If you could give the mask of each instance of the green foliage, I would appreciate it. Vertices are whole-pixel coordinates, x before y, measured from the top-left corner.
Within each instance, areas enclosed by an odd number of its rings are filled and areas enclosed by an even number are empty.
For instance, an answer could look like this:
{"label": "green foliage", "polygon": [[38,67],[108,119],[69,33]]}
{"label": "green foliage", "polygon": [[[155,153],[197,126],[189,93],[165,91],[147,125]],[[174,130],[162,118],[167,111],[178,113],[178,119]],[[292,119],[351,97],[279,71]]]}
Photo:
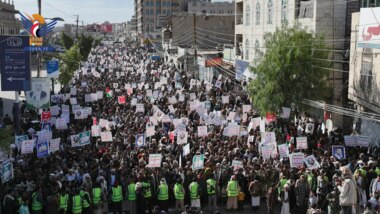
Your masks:
{"label": "green foliage", "polygon": [[13,128],[12,126],[7,126],[7,127],[0,129],[0,149],[5,150],[3,151],[8,151],[9,148],[12,143],[14,143],[14,139]]}
{"label": "green foliage", "polygon": [[91,36],[86,36],[82,34],[79,38],[78,41],[78,46],[80,50],[81,56],[82,54],[82,60],[86,60],[93,46],[94,38]]}
{"label": "green foliage", "polygon": [[95,48],[100,44],[102,40],[99,38],[94,40],[94,44],[93,47]]}
{"label": "green foliage", "polygon": [[74,73],[79,67],[82,58],[79,47],[77,45],[73,45],[68,51],[60,56],[61,62],[62,60],[61,67],[61,72],[59,78],[59,82],[64,85],[67,85],[71,79]]}
{"label": "green foliage", "polygon": [[62,31],[61,42],[66,50],[69,50],[74,44],[74,40],[69,36],[63,32]]}
{"label": "green foliage", "polygon": [[265,54],[252,70],[258,77],[250,83],[248,89],[254,105],[261,115],[263,115],[268,112],[280,112],[282,107],[290,107],[293,102],[297,107],[301,107],[303,99],[316,99],[323,98],[328,91],[327,78],[330,72],[326,69],[317,68],[314,66],[330,68],[331,64],[328,60],[330,54],[322,37],[312,35],[305,30],[297,26],[290,28],[284,26],[280,29],[278,29],[272,34],[270,33],[265,35]]}

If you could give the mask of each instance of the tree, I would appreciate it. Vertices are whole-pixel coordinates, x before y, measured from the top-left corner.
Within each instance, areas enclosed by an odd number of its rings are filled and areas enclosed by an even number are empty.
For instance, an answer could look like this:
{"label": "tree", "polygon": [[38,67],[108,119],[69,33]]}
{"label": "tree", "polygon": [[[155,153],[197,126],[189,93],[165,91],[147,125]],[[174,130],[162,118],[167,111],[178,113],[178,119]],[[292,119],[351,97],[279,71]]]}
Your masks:
{"label": "tree", "polygon": [[328,90],[327,82],[328,70],[320,67],[330,68],[329,56],[330,54],[324,41],[323,37],[311,34],[297,26],[290,28],[284,26],[273,33],[269,33],[264,36],[265,44],[265,55],[256,62],[256,67],[251,69],[257,77],[250,83],[248,89],[250,95],[257,110],[263,115],[269,112],[280,112],[283,107],[290,107],[293,102],[300,109],[303,99],[316,99],[323,98]]}
{"label": "tree", "polygon": [[12,126],[8,126],[4,128],[1,128],[0,131],[0,150],[7,151],[9,150],[11,144],[14,143],[13,128]]}
{"label": "tree", "polygon": [[78,47],[80,48],[80,52],[82,56],[82,60],[86,60],[93,46],[94,39],[93,37],[89,35],[90,36],[86,36],[83,34],[79,37],[78,42]]}
{"label": "tree", "polygon": [[74,44],[74,40],[69,36],[63,32],[62,31],[61,42],[66,50],[69,50]]}
{"label": "tree", "polygon": [[79,66],[82,58],[79,47],[77,45],[73,45],[66,53],[62,54],[61,54],[60,58],[62,62],[61,65],[62,65],[61,72],[59,78],[59,82],[63,85],[67,85],[70,81],[75,71],[79,69]]}

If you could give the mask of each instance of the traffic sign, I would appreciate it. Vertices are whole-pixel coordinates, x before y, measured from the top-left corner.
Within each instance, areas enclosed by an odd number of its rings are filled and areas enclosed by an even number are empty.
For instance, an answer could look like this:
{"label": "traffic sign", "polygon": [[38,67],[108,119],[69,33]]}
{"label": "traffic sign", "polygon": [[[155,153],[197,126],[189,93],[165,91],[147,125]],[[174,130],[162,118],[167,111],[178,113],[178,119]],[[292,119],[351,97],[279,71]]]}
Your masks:
{"label": "traffic sign", "polygon": [[30,52],[25,52],[23,49],[29,45],[29,36],[0,36],[0,61],[1,83],[1,91],[29,91],[30,89],[31,74],[30,67]]}

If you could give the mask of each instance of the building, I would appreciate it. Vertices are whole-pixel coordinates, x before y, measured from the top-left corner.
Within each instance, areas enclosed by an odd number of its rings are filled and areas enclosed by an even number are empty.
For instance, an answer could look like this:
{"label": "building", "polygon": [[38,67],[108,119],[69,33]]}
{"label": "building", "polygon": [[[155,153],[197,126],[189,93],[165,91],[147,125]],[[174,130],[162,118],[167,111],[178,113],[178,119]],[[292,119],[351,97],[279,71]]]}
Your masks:
{"label": "building", "polygon": [[[362,113],[374,114],[373,118],[379,118],[380,110],[380,25],[380,1],[375,1],[368,0],[364,1],[360,12],[352,14],[351,32],[350,64],[348,98],[354,102],[354,109]],[[369,120],[361,119],[356,120],[356,129],[359,133],[370,137],[371,143],[375,143],[379,146],[380,138],[380,133],[377,131],[380,130],[380,123]]]}
{"label": "building", "polygon": [[187,9],[189,13],[202,14],[234,14],[235,10],[235,3],[233,2],[211,2],[209,1],[201,2],[197,1],[199,2],[194,2],[188,3],[188,9]]}
{"label": "building", "polygon": [[[346,35],[346,24],[347,2],[339,0],[250,0],[246,1],[242,0],[236,0],[236,4],[235,51],[236,56],[235,63],[244,64],[244,66],[234,66],[244,70],[235,69],[238,74],[253,78],[253,74],[248,70],[248,64],[253,65],[265,52],[264,43],[264,35],[269,32],[272,33],[278,28],[285,24],[292,26],[299,24],[311,33],[318,35],[323,35],[330,49],[337,50],[344,50],[345,44],[349,42]],[[343,79],[342,64],[336,63],[331,71],[330,84],[333,88],[329,102],[335,105],[342,106],[343,88],[344,81]],[[332,115],[337,126],[343,125],[343,117],[338,115]],[[333,57],[335,61],[344,61],[344,56],[335,52]]]}
{"label": "building", "polygon": [[19,13],[20,12],[15,9],[15,7],[13,0],[11,4],[10,0],[7,3],[6,0],[0,0],[0,35],[16,35],[20,33],[21,25],[20,21],[19,20],[15,18],[15,14]]}

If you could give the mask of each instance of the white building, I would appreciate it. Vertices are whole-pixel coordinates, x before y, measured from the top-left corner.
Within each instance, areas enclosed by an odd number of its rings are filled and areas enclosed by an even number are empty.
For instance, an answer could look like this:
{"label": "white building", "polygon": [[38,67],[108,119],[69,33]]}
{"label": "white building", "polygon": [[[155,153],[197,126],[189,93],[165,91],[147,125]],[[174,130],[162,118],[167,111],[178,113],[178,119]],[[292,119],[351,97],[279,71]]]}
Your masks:
{"label": "white building", "polygon": [[235,11],[235,3],[233,2],[206,2],[208,1],[202,2],[197,1],[189,3],[188,4],[188,12],[190,13],[201,14],[199,13],[208,14],[233,14]]}

